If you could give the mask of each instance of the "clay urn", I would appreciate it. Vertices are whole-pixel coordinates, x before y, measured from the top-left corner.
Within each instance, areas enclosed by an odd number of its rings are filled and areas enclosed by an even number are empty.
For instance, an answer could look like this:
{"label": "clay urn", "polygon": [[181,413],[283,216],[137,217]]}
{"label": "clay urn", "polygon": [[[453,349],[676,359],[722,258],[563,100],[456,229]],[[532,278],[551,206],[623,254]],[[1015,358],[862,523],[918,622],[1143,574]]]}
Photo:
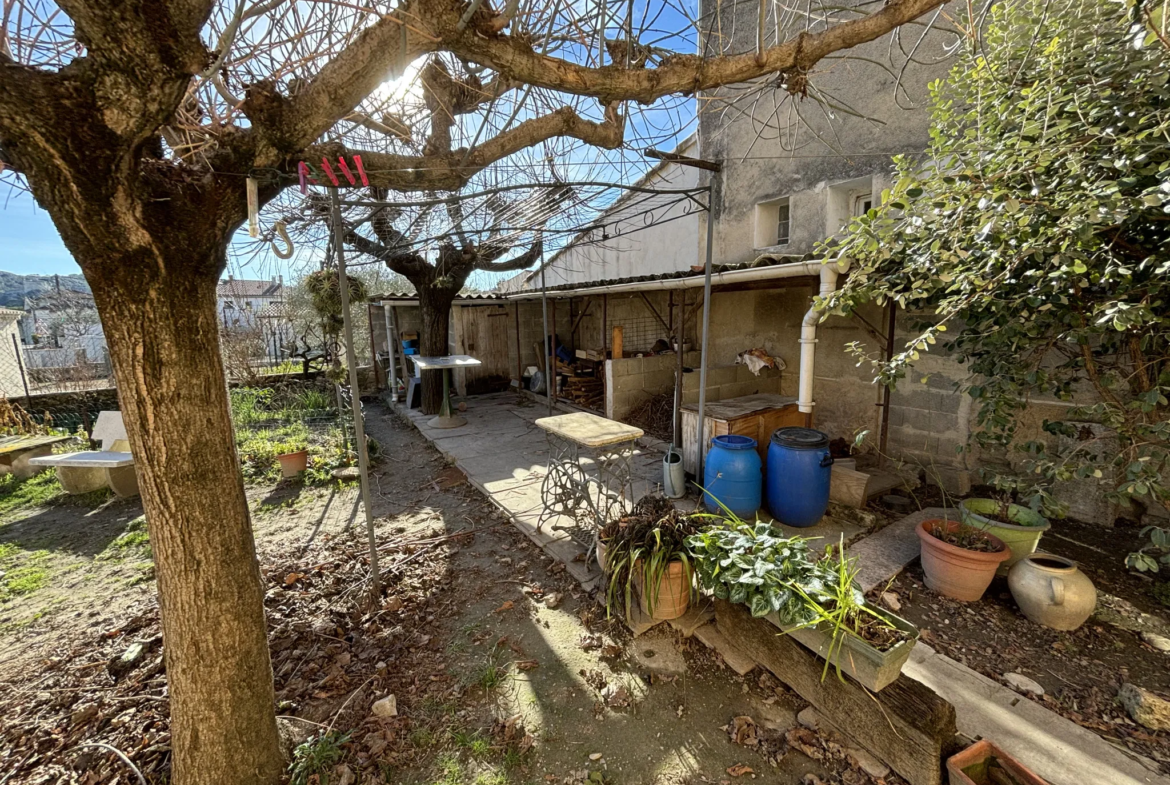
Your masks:
{"label": "clay urn", "polygon": [[1075,562],[1066,558],[1038,551],[1023,558],[1012,567],[1008,577],[1009,588],[1021,611],[1032,622],[1058,630],[1069,631],[1077,629],[1088,619],[1096,607],[1097,593],[1092,581],[1079,570]]}

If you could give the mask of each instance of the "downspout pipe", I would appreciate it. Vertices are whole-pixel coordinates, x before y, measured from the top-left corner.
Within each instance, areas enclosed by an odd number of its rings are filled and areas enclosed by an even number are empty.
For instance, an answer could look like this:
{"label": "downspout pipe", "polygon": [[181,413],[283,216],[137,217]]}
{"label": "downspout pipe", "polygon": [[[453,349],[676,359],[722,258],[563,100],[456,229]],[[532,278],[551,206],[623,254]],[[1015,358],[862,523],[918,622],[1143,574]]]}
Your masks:
{"label": "downspout pipe", "polygon": [[[817,329],[821,316],[814,303],[804,316],[801,329],[800,346],[800,359],[797,406],[800,412],[810,415],[813,411],[815,404],[813,397],[815,354]],[[848,272],[852,261],[845,259],[839,261],[821,264],[819,272],[819,296],[823,298],[834,292],[840,275]]]}

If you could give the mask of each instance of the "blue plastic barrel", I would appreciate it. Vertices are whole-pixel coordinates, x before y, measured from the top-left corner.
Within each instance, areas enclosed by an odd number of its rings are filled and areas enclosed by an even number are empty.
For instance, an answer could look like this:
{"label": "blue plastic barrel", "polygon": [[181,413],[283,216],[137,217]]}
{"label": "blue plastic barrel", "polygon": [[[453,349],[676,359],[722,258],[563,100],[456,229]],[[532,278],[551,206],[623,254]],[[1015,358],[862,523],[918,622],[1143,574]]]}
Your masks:
{"label": "blue plastic barrel", "polygon": [[829,499],[832,459],[829,449],[829,437],[821,431],[798,427],[776,429],[771,438],[767,455],[766,490],[769,510],[780,523],[795,527],[808,527],[817,524],[825,513]]}
{"label": "blue plastic barrel", "polygon": [[762,491],[762,465],[757,450],[757,440],[737,435],[721,435],[713,438],[706,459],[704,478],[705,495],[704,502],[709,511],[717,512],[721,510],[720,504],[745,520],[754,521],[761,503]]}

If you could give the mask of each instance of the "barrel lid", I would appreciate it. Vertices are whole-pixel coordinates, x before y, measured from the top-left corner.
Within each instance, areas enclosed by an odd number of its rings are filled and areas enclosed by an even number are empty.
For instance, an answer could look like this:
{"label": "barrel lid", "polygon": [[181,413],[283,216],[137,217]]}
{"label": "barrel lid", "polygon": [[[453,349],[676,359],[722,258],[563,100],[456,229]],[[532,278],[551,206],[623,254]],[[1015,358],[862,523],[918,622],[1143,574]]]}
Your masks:
{"label": "barrel lid", "polygon": [[817,430],[801,427],[786,427],[775,430],[770,440],[779,446],[797,449],[814,449],[827,447],[829,443],[828,435]]}
{"label": "barrel lid", "polygon": [[745,436],[730,434],[712,437],[712,443],[724,449],[735,450],[740,450],[755,449],[757,444],[756,440]]}

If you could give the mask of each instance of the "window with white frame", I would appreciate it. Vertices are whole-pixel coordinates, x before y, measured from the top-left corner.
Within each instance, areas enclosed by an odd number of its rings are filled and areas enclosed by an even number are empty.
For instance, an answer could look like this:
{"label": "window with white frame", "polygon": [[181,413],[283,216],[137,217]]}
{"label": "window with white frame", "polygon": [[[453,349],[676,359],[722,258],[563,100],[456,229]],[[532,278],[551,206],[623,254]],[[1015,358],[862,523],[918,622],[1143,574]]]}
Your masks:
{"label": "window with white frame", "polygon": [[756,204],[754,243],[755,248],[765,248],[788,245],[791,237],[791,211],[789,198],[782,198]]}
{"label": "window with white frame", "polygon": [[853,199],[853,203],[852,216],[859,217],[865,215],[873,206],[872,192],[856,193]]}

